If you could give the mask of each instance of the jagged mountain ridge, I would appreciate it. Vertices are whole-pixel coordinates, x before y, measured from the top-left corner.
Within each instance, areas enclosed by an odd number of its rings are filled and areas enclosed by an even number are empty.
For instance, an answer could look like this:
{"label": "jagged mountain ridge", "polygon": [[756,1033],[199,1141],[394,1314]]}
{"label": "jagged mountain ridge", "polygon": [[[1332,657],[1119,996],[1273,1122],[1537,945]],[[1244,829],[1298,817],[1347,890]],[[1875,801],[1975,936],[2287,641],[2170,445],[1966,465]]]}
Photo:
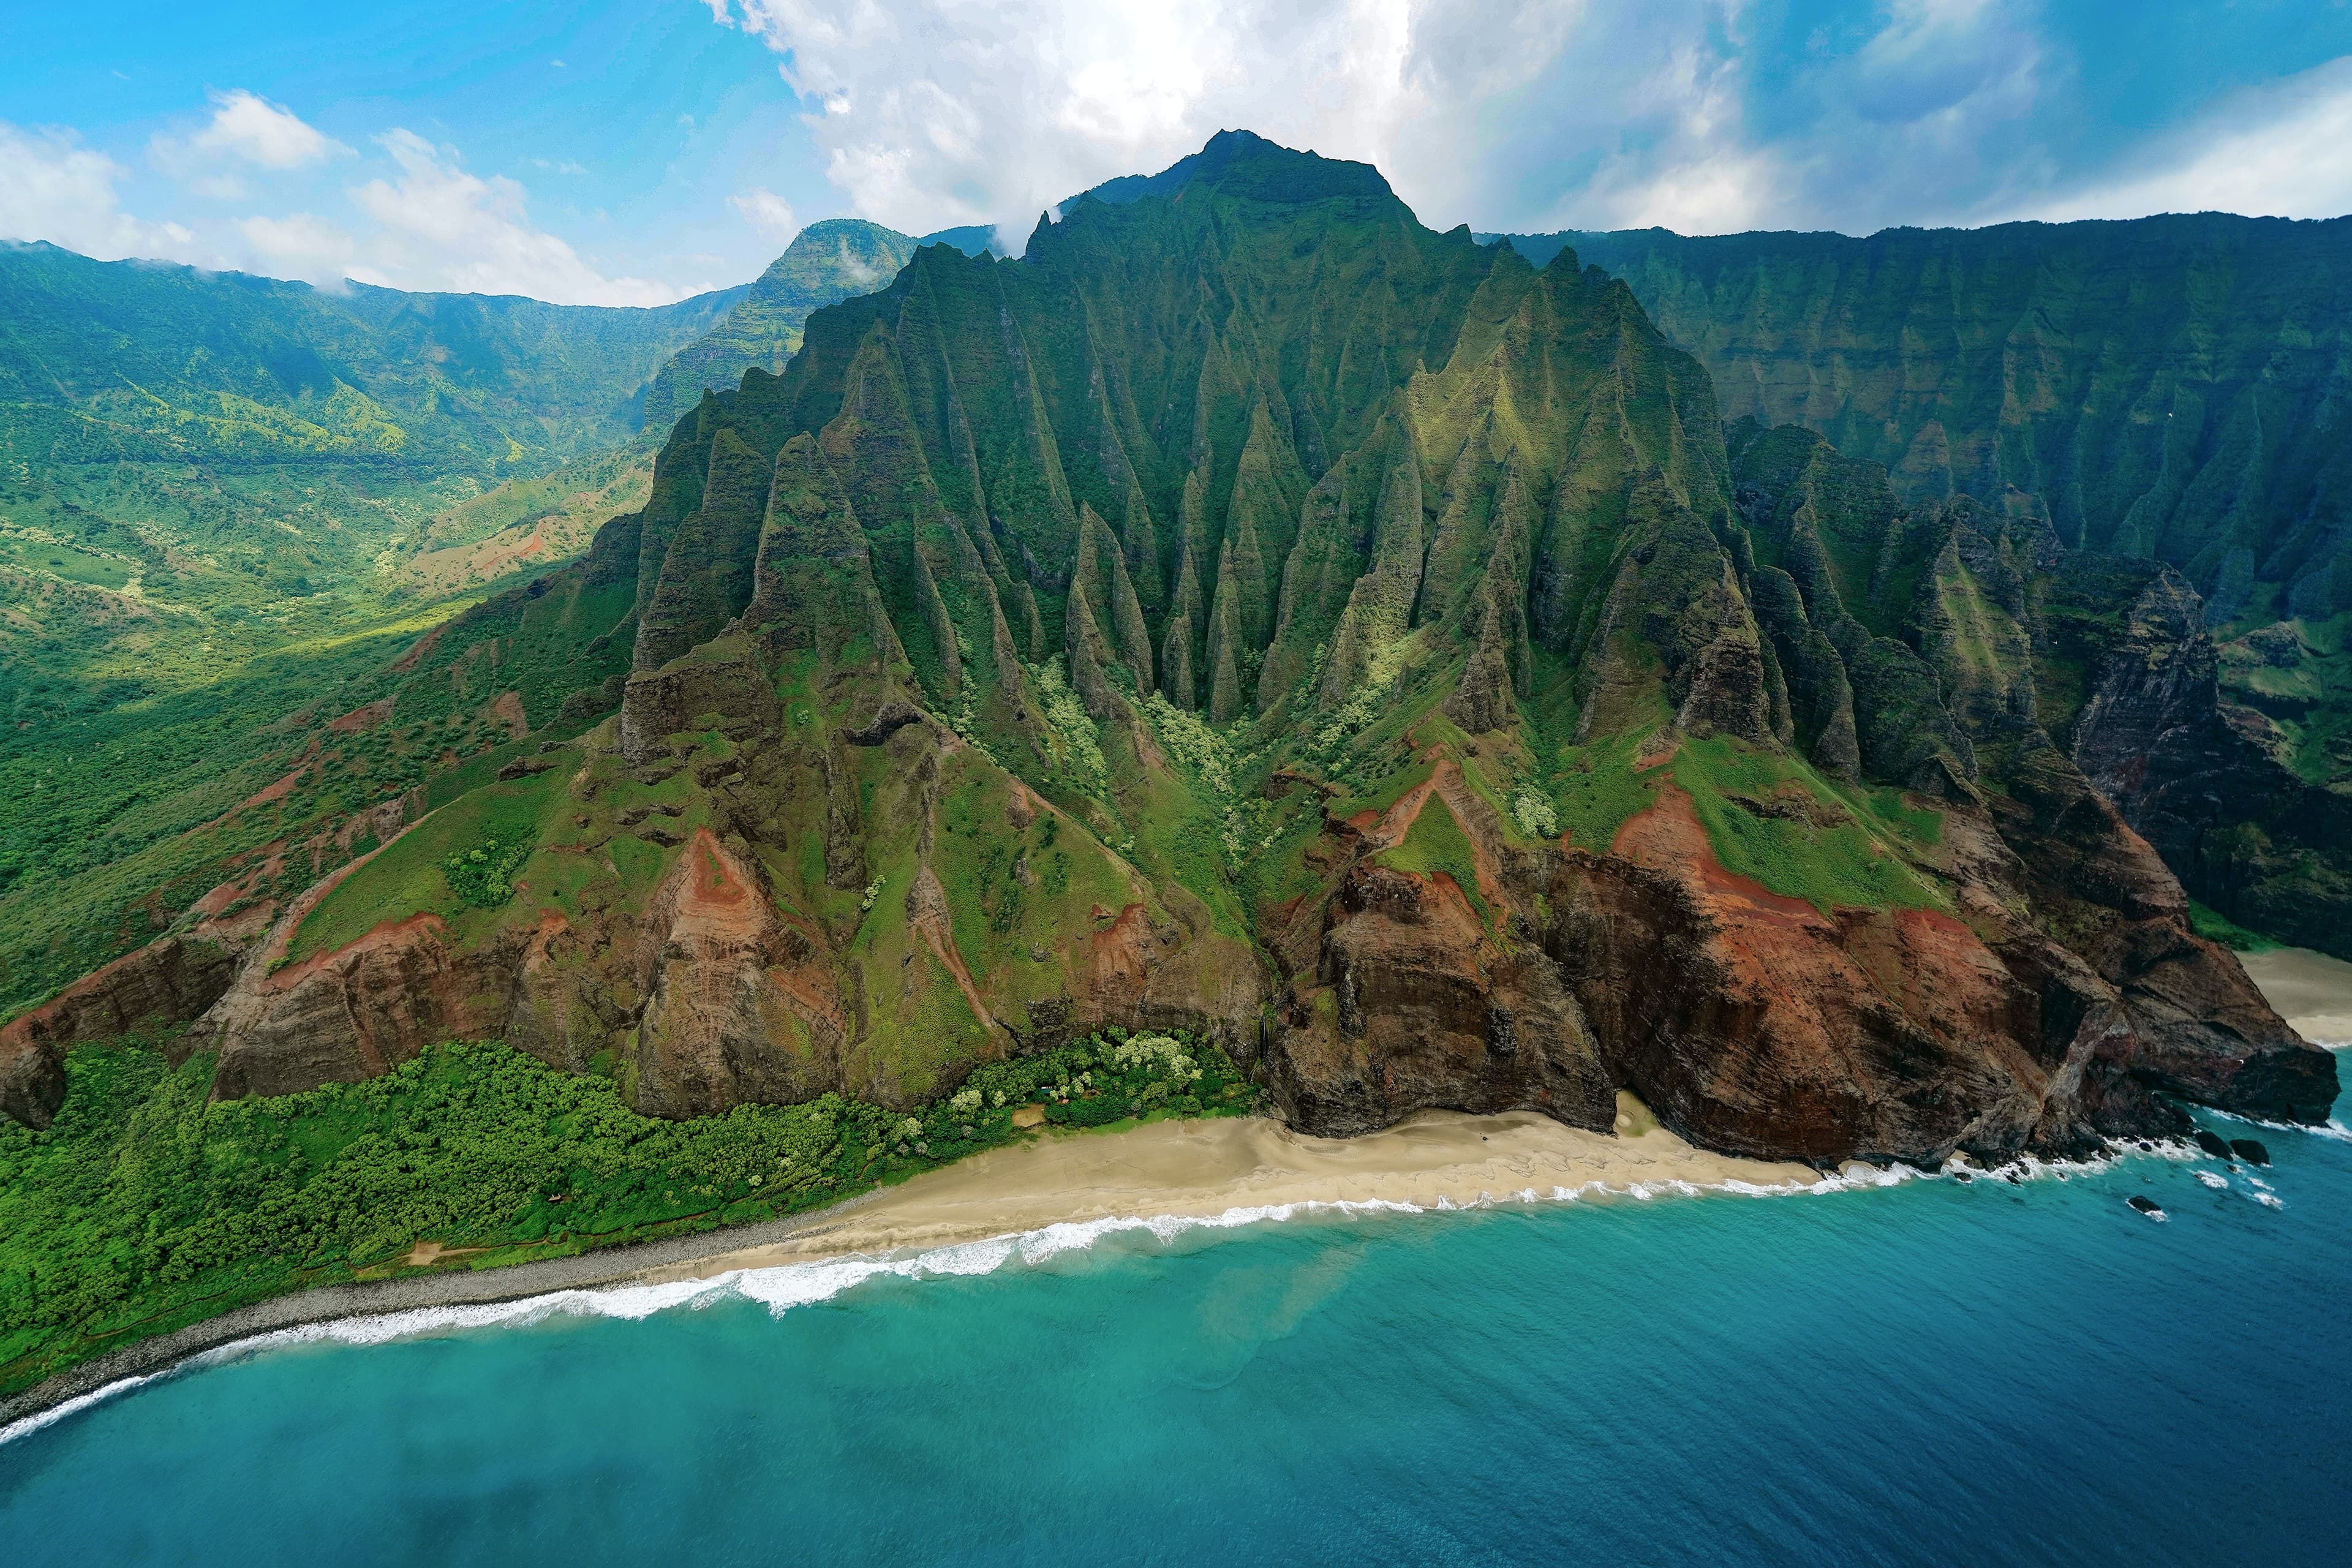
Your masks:
{"label": "jagged mountain ridge", "polygon": [[1664,332],[1708,365],[1729,416],[1809,426],[1849,455],[1886,464],[1898,494],[1922,500],[1965,493],[1992,506],[2041,505],[2067,548],[2167,563],[2180,572],[2221,647],[2218,671],[2182,672],[2191,693],[2162,700],[2166,756],[2146,784],[2080,753],[2196,895],[2236,921],[2295,942],[2352,955],[2352,893],[2340,868],[2352,844],[2352,763],[2340,654],[2352,605],[2352,474],[2341,433],[2352,219],[2315,222],[2206,214],[2108,222],[2010,224],[1979,230],[1890,230],[1861,239],[1828,233],[1684,237],[1662,230],[1510,237],[1510,244],[1539,261],[1563,245],[1626,280]]}
{"label": "jagged mountain ridge", "polygon": [[2034,614],[2016,590],[2051,566],[2029,524],[1950,511],[1907,528],[1939,619],[1851,576],[1847,533],[1874,514],[1825,515],[1768,461],[1737,480],[1705,372],[1660,336],[1624,286],[1563,256],[1548,267],[1421,227],[1374,172],[1234,138],[1214,172],[1124,205],[1081,201],[1011,264],[926,248],[885,292],[815,313],[792,364],[705,402],[671,434],[645,512],[614,521],[557,595],[609,605],[590,646],[631,648],[629,667],[562,703],[614,720],[410,831],[461,846],[464,812],[525,814],[542,838],[502,912],[418,906],[419,849],[393,845],[282,920],[200,1027],[231,1093],[363,1074],[445,1034],[502,1034],[556,1062],[617,1074],[642,1105],[676,1114],[844,1086],[895,1104],[941,1091],[975,1060],[1096,1022],[1186,1023],[1222,1033],[1304,1126],[1349,1131],[1429,1105],[1528,1105],[1604,1128],[1623,1086],[1712,1145],[1816,1156],[2053,1147],[2167,1122],[2151,1088],[2298,1117],[2325,1110],[2333,1063],[2285,1032],[2225,953],[2190,934],[2178,885],[2018,705]]}

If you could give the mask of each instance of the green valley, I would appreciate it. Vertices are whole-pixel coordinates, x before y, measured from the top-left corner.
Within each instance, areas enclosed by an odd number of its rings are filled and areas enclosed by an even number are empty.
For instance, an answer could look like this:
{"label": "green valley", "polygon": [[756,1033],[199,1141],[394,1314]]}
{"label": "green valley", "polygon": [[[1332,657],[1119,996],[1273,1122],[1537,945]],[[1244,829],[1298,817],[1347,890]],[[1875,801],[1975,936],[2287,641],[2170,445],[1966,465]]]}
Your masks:
{"label": "green valley", "polygon": [[[385,665],[420,636],[490,593],[572,560],[607,520],[645,505],[665,416],[645,427],[647,398],[692,395],[789,355],[807,310],[878,282],[910,241],[869,226],[815,225],[759,283],[654,310],[558,307],[523,299],[406,294],[354,284],[341,290],[145,263],[100,263],[44,245],[0,247],[0,754],[25,782],[0,816],[0,1013],[18,1009],[173,924],[222,914],[191,908],[213,890],[241,910],[279,901],[376,830],[352,826],[460,757],[509,738],[507,720],[481,712],[432,731],[327,724],[385,695]],[[318,786],[272,795],[272,784],[308,765]]]}

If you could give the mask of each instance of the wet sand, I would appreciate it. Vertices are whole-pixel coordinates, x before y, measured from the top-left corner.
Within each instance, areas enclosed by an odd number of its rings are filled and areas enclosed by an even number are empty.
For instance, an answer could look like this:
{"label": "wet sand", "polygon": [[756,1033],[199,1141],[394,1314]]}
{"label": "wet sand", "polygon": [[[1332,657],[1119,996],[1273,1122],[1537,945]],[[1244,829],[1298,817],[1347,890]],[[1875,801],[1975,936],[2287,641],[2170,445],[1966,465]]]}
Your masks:
{"label": "wet sand", "polygon": [[1615,1190],[1683,1183],[1711,1187],[1734,1180],[1762,1187],[1812,1184],[1819,1174],[1802,1164],[1747,1160],[1701,1151],[1665,1131],[1630,1096],[1622,1096],[1618,1137],[1571,1129],[1531,1111],[1481,1117],[1442,1111],[1423,1112],[1390,1129],[1349,1139],[1306,1137],[1265,1118],[1166,1121],[1110,1134],[1050,1133],[1023,1146],[990,1151],[845,1205],[806,1234],[686,1261],[639,1275],[646,1282],[694,1279],[853,1254],[876,1255],[1014,1234],[1060,1223],[1118,1217],[1201,1217],[1311,1204],[1468,1205],[1532,1193],[1543,1198],[1600,1184]]}
{"label": "wet sand", "polygon": [[2280,948],[2263,952],[2240,954],[2243,966],[2273,1008],[2300,1034],[2312,1042],[2334,1047],[2352,1043],[2352,963],[2301,948]]}

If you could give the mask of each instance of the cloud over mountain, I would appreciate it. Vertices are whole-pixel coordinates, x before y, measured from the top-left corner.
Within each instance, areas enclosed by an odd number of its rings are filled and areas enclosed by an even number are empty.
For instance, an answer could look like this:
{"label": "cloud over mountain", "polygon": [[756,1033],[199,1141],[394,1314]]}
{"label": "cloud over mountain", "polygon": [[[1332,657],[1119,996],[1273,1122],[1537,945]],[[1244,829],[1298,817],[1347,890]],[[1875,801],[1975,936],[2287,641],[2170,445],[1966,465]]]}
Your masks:
{"label": "cloud over mountain", "polygon": [[[1165,166],[1220,128],[1246,127],[1284,143],[1377,163],[1426,222],[1496,228],[1670,226],[1687,232],[1984,222],[2043,208],[2066,216],[2199,203],[2312,214],[2352,207],[2352,177],[2323,146],[2335,101],[2322,84],[2231,102],[2221,114],[2276,112],[2275,133],[2201,161],[2180,152],[2170,183],[2147,184],[2133,173],[2166,155],[2165,126],[2233,80],[2269,79],[2242,32],[2213,28],[2199,79],[2172,69],[2084,5],[2007,5],[1982,0],[1804,1],[1769,9],[1733,0],[1662,0],[1638,6],[1557,0],[1049,0],[1015,10],[983,0],[707,0],[715,18],[772,49],[833,182],[859,214],[909,229],[989,221],[1015,247],[1050,202],[1115,175]],[[2253,195],[2231,199],[2228,171],[2249,156],[2261,173]],[[2308,146],[2319,152],[2263,163],[2268,149]]]}

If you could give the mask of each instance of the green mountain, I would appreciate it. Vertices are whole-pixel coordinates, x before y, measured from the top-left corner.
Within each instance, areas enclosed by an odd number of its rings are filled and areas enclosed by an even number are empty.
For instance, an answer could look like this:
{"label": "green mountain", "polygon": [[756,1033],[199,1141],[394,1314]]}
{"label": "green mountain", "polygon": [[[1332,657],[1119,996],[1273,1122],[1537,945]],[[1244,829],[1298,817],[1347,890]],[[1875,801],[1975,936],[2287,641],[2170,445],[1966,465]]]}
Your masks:
{"label": "green mountain", "polygon": [[492,582],[569,560],[612,512],[643,503],[651,456],[626,454],[635,406],[661,363],[724,317],[740,289],[653,310],[559,307],[528,300],[410,294],[356,286],[342,291],[149,263],[100,263],[46,245],[0,247],[0,757],[19,783],[0,812],[0,1010],[23,1005],[151,935],[223,876],[209,823],[286,771],[279,722],[348,674],[365,674]]}
{"label": "green mountain", "polygon": [[912,254],[919,242],[879,225],[855,219],[830,219],[809,225],[709,331],[676,354],[658,373],[646,392],[643,416],[646,426],[662,431],[698,402],[705,389],[732,390],[751,366],[777,374],[800,345],[803,324],[814,309],[884,287]]}
{"label": "green mountain", "polygon": [[[1344,1132],[1433,1105],[1528,1106],[1605,1129],[1623,1087],[1712,1146],[1820,1157],[2080,1147],[2102,1133],[2170,1125],[2156,1089],[2284,1117],[2325,1113],[2333,1066],[2277,1023],[2227,952],[2194,936],[2179,886],[2055,741],[2051,726],[2117,689],[2114,646],[2159,578],[2073,551],[2036,508],[1903,499],[1881,470],[1796,428],[1723,427],[1708,375],[1605,273],[1423,229],[1375,172],[1229,134],[1188,179],[1120,205],[1082,198],[1013,262],[925,247],[885,291],[815,311],[787,369],[703,400],[669,435],[644,510],[614,519],[579,563],[453,621],[377,679],[339,692],[378,706],[320,730],[284,790],[312,795],[377,764],[345,731],[413,752],[436,724],[498,710],[517,738],[374,834],[384,847],[237,931],[184,915],[173,938],[16,1023],[17,1103],[37,1109],[47,1061],[94,1016],[133,1016],[167,973],[236,974],[188,1040],[218,1055],[215,1093],[278,1092],[370,1075],[445,1037],[503,1037],[559,1067],[609,1075],[638,1110],[676,1116],[840,1091],[894,1107],[929,1102],[982,1063],[1100,1026],[1184,1026],[1223,1040],[1301,1126]],[[478,853],[499,872],[490,897],[451,870]]]}
{"label": "green mountain", "polygon": [[1894,230],[1860,239],[1827,233],[1685,237],[1662,230],[1509,237],[1524,256],[1541,261],[1564,246],[1626,280],[1662,331],[1708,365],[1728,416],[1806,425],[1847,454],[1885,464],[1898,492],[1914,501],[1965,494],[2000,509],[2041,508],[2065,547],[2168,563],[2183,575],[2219,647],[2190,685],[2219,689],[2221,711],[2183,710],[2152,783],[2111,772],[2100,777],[2200,899],[2248,924],[2338,952],[2352,952],[2352,890],[2337,869],[2352,847],[2352,682],[2341,679],[2352,605],[2352,456],[2337,433],[2352,295],[2352,218],[2315,223],[2207,214],[2110,223],[2015,224],[1978,230]]}
{"label": "green mountain", "polygon": [[[57,1282],[0,1301],[1,1380],[86,1354],[115,1330],[393,1262],[422,1220],[498,1258],[780,1212],[1005,1138],[1023,1097],[1075,1121],[1249,1104],[1240,1073],[1295,1127],[1347,1134],[1428,1108],[1529,1109],[1607,1131],[1627,1089],[1706,1147],[1823,1162],[2082,1152],[2184,1126],[2179,1100],[2301,1122],[2326,1116],[2337,1069],[2267,1008],[2229,951],[2198,936],[2179,882],[2116,809],[2117,758],[2159,752],[2218,663],[2186,578],[2159,561],[2083,549],[2025,492],[1918,494],[1801,425],[1723,419],[1712,376],[1606,271],[1423,228],[1375,171],[1224,133],[1175,178],[1073,203],[1013,260],[922,247],[884,290],[814,310],[790,363],[701,398],[668,432],[642,504],[611,518],[583,557],[434,624],[394,658],[317,660],[249,794],[142,849],[158,936],[0,1026],[0,1110],[44,1132],[45,1170],[167,1142],[231,1198],[157,1228],[70,1170],[27,1215],[79,1217],[37,1261]],[[524,1128],[562,1179],[475,1158]],[[446,1041],[502,1041],[572,1082]]]}
{"label": "green mountain", "polygon": [[[652,310],[558,307],[531,300],[309,286],[141,263],[100,263],[47,246],[0,247],[0,756],[26,784],[0,813],[0,1012],[16,1009],[142,942],[218,888],[249,879],[260,845],[297,858],[264,879],[311,878],[353,803],[343,789],[237,808],[294,766],[320,693],[372,679],[398,648],[494,588],[572,559],[607,518],[645,505],[654,461],[635,426],[698,363],[734,384],[748,363],[781,364],[811,306],[887,281],[912,243],[872,225],[817,224],[757,284]],[[372,788],[417,785],[471,735],[504,738],[503,719],[475,714],[464,734],[423,733],[380,757]],[[445,689],[423,701],[437,716],[451,700]]]}

